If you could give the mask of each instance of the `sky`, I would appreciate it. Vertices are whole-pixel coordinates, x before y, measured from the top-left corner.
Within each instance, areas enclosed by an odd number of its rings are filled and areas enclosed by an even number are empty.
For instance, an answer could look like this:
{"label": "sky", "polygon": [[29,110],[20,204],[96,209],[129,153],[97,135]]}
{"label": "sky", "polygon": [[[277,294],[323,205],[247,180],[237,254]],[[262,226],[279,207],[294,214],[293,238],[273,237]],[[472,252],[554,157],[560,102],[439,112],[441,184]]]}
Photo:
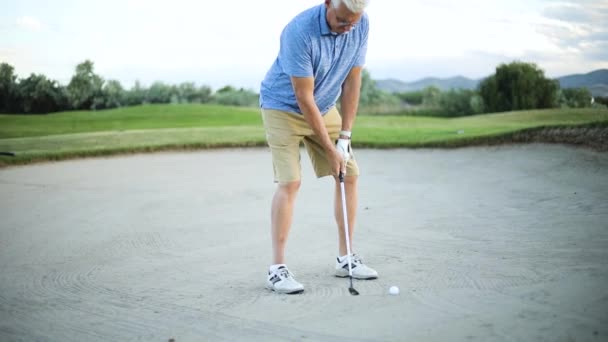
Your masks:
{"label": "sky", "polygon": [[[228,85],[259,91],[259,84],[276,57],[279,47],[279,36],[284,26],[299,12],[324,2],[320,0],[225,0],[221,1],[185,0],[161,1],[157,0],[0,0],[0,61],[11,64],[21,79],[33,73],[43,74],[65,85],[74,73],[76,65],[88,59],[94,62],[95,72],[107,80],[116,79],[129,89],[137,80],[147,87],[156,81],[172,84],[191,82],[216,89]],[[446,77],[461,76],[476,79],[491,75],[499,64],[519,61],[534,63],[550,77],[584,73],[608,67],[608,0],[554,1],[550,0],[371,0],[367,10],[370,20],[370,31],[366,68],[374,79],[394,78],[404,81],[413,81],[426,77]]]}

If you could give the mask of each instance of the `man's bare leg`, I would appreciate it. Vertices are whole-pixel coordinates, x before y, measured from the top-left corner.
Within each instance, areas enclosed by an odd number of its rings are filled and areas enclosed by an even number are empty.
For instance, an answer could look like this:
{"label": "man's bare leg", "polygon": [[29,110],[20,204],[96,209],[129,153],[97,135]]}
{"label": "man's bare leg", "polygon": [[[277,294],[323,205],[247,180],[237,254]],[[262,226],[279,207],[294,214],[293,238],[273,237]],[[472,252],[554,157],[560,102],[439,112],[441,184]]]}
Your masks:
{"label": "man's bare leg", "polygon": [[280,183],[277,187],[272,201],[271,212],[271,231],[273,254],[273,264],[285,264],[285,248],[292,222],[293,216],[293,211],[296,197],[301,184],[299,180],[294,182]]}
{"label": "man's bare leg", "polygon": [[[349,230],[349,237],[351,248],[351,253],[354,254],[353,241],[354,229],[358,202],[357,185],[358,176],[353,176],[345,178],[346,205],[347,209]],[[339,256],[341,257],[347,254],[344,228],[339,178],[336,180],[335,211],[335,217],[338,225],[339,247]],[[354,265],[352,269],[352,277],[356,279],[375,279],[379,276],[375,270],[364,264],[358,255],[354,255],[350,262]],[[339,258],[336,262],[336,276],[341,277],[345,277],[349,276],[349,271],[347,265],[348,258]]]}

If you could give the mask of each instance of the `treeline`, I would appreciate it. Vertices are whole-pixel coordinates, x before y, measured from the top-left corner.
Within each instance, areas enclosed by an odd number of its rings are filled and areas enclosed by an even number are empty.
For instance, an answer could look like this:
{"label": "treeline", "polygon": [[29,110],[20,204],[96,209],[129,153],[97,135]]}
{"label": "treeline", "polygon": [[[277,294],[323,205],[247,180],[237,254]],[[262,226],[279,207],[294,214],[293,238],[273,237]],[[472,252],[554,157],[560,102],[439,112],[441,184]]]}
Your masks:
{"label": "treeline", "polygon": [[369,84],[361,88],[367,88],[368,112],[385,113],[390,110],[397,114],[432,116],[453,117],[479,114],[521,110],[556,108],[579,108],[597,106],[607,106],[608,98],[597,97],[593,98],[591,92],[586,88],[575,88],[561,89],[558,81],[544,77],[544,72],[533,63],[513,62],[509,64],[502,64],[497,67],[495,73],[483,80],[476,90],[458,89],[443,91],[436,87],[432,86],[419,91],[387,94],[377,89],[368,74],[363,76],[363,80]]}
{"label": "treeline", "polygon": [[[363,70],[360,103],[360,112],[367,113],[435,116],[452,117],[509,111],[565,107],[576,108],[608,105],[608,98],[593,98],[589,90],[585,88],[569,89],[560,89],[558,81],[546,78],[543,71],[534,64],[519,62],[498,65],[495,73],[482,81],[476,90],[454,89],[445,92],[433,86],[419,91],[399,93],[388,93],[377,88],[368,71]],[[226,86],[214,92],[210,87],[189,82],[173,85],[157,82],[145,88],[138,82],[130,89],[126,89],[116,80],[105,80],[94,72],[94,63],[88,60],[76,66],[75,72],[66,87],[39,74],[33,74],[23,79],[18,79],[12,66],[6,63],[0,64],[0,113],[28,114],[47,113],[68,110],[96,110],[144,104],[169,103],[213,103],[238,106],[258,106],[259,94],[253,91]]]}
{"label": "treeline", "polygon": [[209,86],[198,86],[192,82],[187,82],[176,85],[171,85],[161,82],[156,82],[148,87],[144,87],[138,82],[130,89],[125,89],[118,80],[105,80],[94,72],[94,63],[88,60],[76,66],[75,72],[67,86],[60,85],[57,81],[49,79],[45,76],[40,74],[31,74],[28,78],[18,79],[13,67],[6,63],[0,64],[0,113],[31,114],[48,113],[69,110],[97,110],[151,103],[214,103],[226,105],[245,106],[254,106],[258,104],[259,95],[254,91],[226,86],[214,92]]}

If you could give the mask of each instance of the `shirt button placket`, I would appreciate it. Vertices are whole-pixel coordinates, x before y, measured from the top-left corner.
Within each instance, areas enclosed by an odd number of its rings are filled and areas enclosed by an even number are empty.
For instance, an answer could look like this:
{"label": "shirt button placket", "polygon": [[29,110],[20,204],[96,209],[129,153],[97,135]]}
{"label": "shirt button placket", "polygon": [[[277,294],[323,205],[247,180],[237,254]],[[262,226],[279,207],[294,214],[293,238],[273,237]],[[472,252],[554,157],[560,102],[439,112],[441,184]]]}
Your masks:
{"label": "shirt button placket", "polygon": [[341,36],[337,36],[334,43],[334,59],[337,59],[340,51],[341,51],[342,38]]}

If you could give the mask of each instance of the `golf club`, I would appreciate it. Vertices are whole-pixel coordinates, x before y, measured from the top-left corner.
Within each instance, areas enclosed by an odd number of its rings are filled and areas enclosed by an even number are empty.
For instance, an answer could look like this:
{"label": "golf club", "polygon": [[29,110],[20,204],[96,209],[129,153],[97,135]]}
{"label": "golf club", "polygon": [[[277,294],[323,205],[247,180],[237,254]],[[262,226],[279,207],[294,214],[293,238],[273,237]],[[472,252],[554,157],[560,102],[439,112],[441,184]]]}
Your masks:
{"label": "golf club", "polygon": [[346,201],[344,181],[344,173],[340,170],[339,176],[341,192],[342,205],[343,217],[344,221],[345,239],[347,251],[347,258],[349,273],[350,284],[349,291],[351,295],[359,295],[359,293],[353,286],[352,276],[351,253],[350,246],[349,229],[347,213]]}

